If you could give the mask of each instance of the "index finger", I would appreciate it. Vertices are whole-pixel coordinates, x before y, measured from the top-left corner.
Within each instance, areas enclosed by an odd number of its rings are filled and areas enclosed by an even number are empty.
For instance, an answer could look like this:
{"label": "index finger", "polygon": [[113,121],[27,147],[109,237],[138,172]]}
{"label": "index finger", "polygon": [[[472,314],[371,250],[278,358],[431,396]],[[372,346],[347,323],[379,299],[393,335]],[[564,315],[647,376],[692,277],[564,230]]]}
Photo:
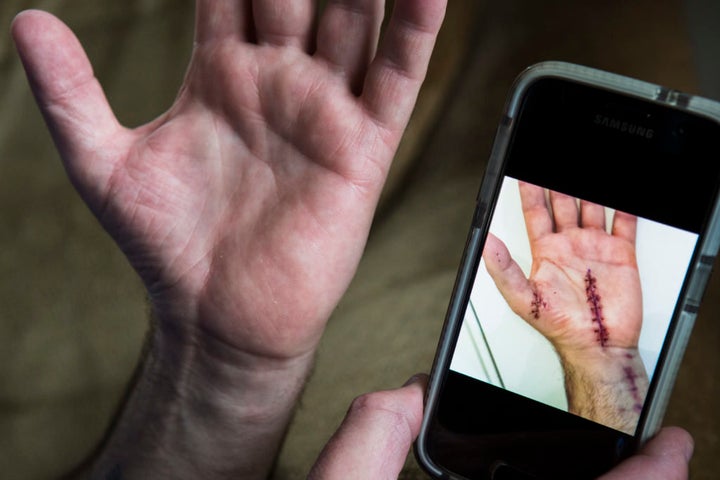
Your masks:
{"label": "index finger", "polygon": [[519,186],[522,208],[528,234],[530,244],[548,234],[553,233],[553,222],[546,203],[544,189],[541,187],[521,181]]}
{"label": "index finger", "polygon": [[363,87],[362,102],[376,122],[388,129],[397,131],[404,128],[412,111],[420,87],[425,77],[429,61],[445,12],[446,0],[397,0],[385,33],[375,57],[369,66]]}

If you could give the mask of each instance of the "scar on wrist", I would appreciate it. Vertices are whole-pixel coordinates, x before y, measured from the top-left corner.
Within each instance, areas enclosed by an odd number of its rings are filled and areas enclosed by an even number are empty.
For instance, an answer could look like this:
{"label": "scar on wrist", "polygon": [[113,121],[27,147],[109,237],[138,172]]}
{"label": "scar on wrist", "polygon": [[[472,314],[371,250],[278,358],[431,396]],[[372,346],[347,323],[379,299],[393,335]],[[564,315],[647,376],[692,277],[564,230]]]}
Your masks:
{"label": "scar on wrist", "polygon": [[636,413],[640,413],[642,410],[643,399],[637,384],[638,376],[633,367],[631,366],[624,366],[623,369],[625,380],[628,385],[630,392],[634,402],[633,409]]}
{"label": "scar on wrist", "polygon": [[595,325],[594,331],[598,342],[604,348],[607,344],[609,336],[608,330],[605,324],[602,312],[601,298],[597,290],[597,279],[592,274],[591,269],[587,269],[585,277],[585,282],[587,301],[590,308],[592,321]]}

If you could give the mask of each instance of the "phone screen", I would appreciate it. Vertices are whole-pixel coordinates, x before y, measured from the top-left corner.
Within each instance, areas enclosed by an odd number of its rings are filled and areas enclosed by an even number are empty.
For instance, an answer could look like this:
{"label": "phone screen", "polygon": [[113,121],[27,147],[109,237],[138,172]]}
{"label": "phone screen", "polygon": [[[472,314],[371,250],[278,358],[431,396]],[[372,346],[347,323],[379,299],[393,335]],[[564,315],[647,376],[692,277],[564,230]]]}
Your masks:
{"label": "phone screen", "polygon": [[[568,410],[563,369],[558,354],[549,340],[520,314],[514,312],[495,284],[482,259],[475,280],[451,366],[454,371],[508,390],[562,410]],[[642,307],[638,349],[646,374],[651,378],[656,366],[677,300],[698,239],[698,234],[643,218],[638,218],[635,244],[640,286],[638,302]],[[489,231],[504,242],[512,257],[526,276],[530,275],[533,258],[523,216],[517,179],[505,176]],[[610,343],[617,329],[607,325],[611,319],[603,320],[602,304],[612,299],[598,292],[612,290],[593,282],[593,269],[588,267],[584,276],[585,296],[579,300],[585,302],[589,343]],[[554,301],[536,296],[526,305],[527,317],[539,317],[543,302]],[[602,237],[612,239],[613,210],[602,206],[607,234]],[[562,292],[549,292],[546,296],[557,297]],[[593,287],[600,299],[593,300]],[[636,398],[640,405],[644,399]],[[555,304],[564,299],[554,299]],[[608,421],[607,426],[616,426]],[[633,388],[629,378],[629,388]]]}
{"label": "phone screen", "polygon": [[484,478],[499,465],[534,476],[566,475],[593,476],[602,473],[633,450],[637,426],[642,422],[647,399],[652,396],[654,375],[662,365],[667,336],[673,333],[687,276],[716,197],[720,163],[713,157],[719,133],[716,122],[668,107],[562,79],[546,78],[531,84],[523,98],[488,222],[487,232],[465,300],[466,305],[434,416],[427,448],[439,465],[468,478]]}

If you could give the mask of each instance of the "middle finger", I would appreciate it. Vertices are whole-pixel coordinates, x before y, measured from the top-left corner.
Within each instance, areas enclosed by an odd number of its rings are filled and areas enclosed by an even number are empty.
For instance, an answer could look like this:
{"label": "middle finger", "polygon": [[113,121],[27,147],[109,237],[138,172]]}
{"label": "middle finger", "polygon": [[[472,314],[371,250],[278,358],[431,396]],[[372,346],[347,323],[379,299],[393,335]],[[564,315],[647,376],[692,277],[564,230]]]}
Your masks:
{"label": "middle finger", "polygon": [[253,17],[255,25],[255,31],[258,44],[267,44],[277,46],[293,46],[303,50],[308,50],[313,23],[315,9],[313,0],[253,0]]}
{"label": "middle finger", "polygon": [[361,89],[366,70],[376,51],[381,24],[384,16],[384,0],[329,0],[319,24],[317,44],[317,55],[327,61],[334,69],[347,78],[352,90],[356,93]]}

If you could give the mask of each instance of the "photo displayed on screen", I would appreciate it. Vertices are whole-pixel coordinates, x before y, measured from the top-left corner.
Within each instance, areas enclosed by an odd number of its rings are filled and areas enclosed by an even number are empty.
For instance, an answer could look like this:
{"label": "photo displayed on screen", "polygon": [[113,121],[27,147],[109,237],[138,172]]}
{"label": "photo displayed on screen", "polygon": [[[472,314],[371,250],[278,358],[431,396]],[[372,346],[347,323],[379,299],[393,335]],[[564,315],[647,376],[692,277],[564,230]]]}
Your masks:
{"label": "photo displayed on screen", "polygon": [[698,236],[693,233],[506,177],[503,182],[451,365],[452,370],[630,434],[635,431],[645,398]]}

